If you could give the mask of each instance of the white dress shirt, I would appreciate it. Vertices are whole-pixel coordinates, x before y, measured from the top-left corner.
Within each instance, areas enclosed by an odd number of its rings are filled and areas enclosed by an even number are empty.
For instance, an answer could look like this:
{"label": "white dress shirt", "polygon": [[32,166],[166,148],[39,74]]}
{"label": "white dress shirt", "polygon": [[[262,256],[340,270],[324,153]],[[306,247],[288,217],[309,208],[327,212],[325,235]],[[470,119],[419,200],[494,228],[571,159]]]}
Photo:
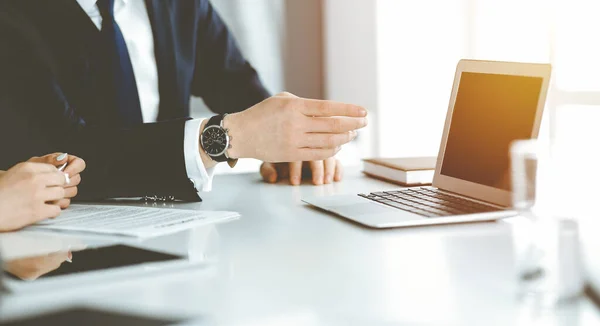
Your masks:
{"label": "white dress shirt", "polygon": [[[114,11],[116,21],[124,37],[131,61],[139,95],[143,119],[144,123],[156,122],[158,117],[160,99],[158,73],[154,47],[154,41],[152,29],[146,6],[144,0],[116,0]],[[186,122],[185,126],[184,145],[185,166],[188,177],[192,180],[198,191],[211,191],[214,168],[206,170],[200,155],[199,142],[201,119],[194,119]],[[76,0],[97,27],[101,29],[102,17],[96,4],[97,0]]]}

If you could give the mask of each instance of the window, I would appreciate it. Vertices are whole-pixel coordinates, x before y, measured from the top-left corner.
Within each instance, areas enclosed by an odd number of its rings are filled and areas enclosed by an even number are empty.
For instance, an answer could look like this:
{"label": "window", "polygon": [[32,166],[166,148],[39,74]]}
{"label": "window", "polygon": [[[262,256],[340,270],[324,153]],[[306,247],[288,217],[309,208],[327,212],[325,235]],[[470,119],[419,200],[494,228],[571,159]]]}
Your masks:
{"label": "window", "polygon": [[505,0],[501,1],[483,0],[434,0],[414,1],[380,0],[376,2],[377,12],[379,75],[379,116],[386,118],[379,120],[378,154],[388,156],[433,155],[437,154],[456,62],[461,58],[553,63],[553,79],[540,138],[549,139],[551,125],[557,144],[584,144],[596,132],[594,139],[600,139],[595,125],[600,116],[600,2],[593,0]]}
{"label": "window", "polygon": [[[370,127],[362,132],[353,146],[346,146],[340,159],[348,164],[359,164],[358,157],[436,155],[438,151],[456,65],[461,58],[552,63],[554,69],[552,82],[540,136],[544,140],[556,139],[557,144],[588,144],[590,139],[600,139],[600,129],[593,126],[600,113],[600,1],[595,0],[343,0],[323,0],[323,61],[325,98],[359,104],[370,109]],[[252,24],[239,28],[242,12],[253,7],[252,14],[268,15],[277,22],[284,21],[282,1],[255,0],[250,7],[237,8],[243,0],[215,2],[240,38],[240,43],[274,92],[285,87],[284,80],[295,74],[281,68],[281,53],[278,46],[263,46],[262,42],[245,41],[245,34],[269,38],[268,44],[282,42],[280,31],[273,31],[273,22],[265,29],[252,18]],[[236,171],[255,170],[259,163],[248,161]],[[227,11],[225,3],[240,10]],[[297,84],[314,84],[302,78]],[[290,11],[291,18],[300,15],[297,11]],[[310,66],[304,63],[296,66],[306,69]],[[310,38],[307,43],[322,41]],[[253,32],[246,31],[246,27],[252,27]],[[301,25],[300,33],[306,33]]]}

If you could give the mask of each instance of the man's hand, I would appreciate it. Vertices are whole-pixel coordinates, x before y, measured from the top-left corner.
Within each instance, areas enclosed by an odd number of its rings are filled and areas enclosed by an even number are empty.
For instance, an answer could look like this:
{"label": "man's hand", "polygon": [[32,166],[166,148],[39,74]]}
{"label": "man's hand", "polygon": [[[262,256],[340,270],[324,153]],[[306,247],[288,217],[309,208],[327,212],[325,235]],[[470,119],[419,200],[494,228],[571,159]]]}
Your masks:
{"label": "man's hand", "polygon": [[311,176],[312,182],[315,185],[329,184],[333,182],[338,182],[342,180],[343,176],[343,169],[339,161],[334,158],[330,158],[323,161],[302,162],[282,163],[264,163],[261,165],[260,172],[264,181],[270,183],[275,183],[281,180],[287,179],[291,185],[300,185],[303,176]]}
{"label": "man's hand", "polygon": [[69,175],[70,180],[69,184],[65,185],[65,197],[61,199],[56,203],[63,209],[68,208],[71,202],[71,199],[77,195],[78,191],[77,187],[81,181],[81,177],[80,173],[84,171],[86,167],[85,161],[78,157],[61,153],[56,153],[38,157],[34,157],[28,160],[28,162],[42,163],[54,165],[55,167],[59,167],[66,163],[67,165],[63,172]]}
{"label": "man's hand", "polygon": [[[367,123],[367,111],[359,106],[329,101],[314,100],[299,98],[287,93],[283,93],[266,100],[242,112],[229,115],[224,119],[224,127],[228,129],[232,140],[232,146],[228,151],[228,156],[234,158],[253,158],[272,163],[283,162],[322,161],[334,157],[343,145],[353,140],[357,135],[356,130],[365,127]],[[322,169],[325,174],[325,164]]]}

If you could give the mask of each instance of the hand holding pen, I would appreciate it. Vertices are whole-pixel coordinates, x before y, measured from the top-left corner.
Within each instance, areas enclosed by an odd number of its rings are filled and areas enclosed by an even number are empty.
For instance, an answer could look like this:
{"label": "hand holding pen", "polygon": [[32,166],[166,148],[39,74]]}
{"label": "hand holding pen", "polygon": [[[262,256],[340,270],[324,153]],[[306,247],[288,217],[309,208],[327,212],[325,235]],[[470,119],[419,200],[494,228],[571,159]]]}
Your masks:
{"label": "hand holding pen", "polygon": [[29,160],[29,162],[43,163],[50,164],[56,167],[59,171],[64,172],[67,183],[65,186],[65,198],[59,201],[59,205],[62,209],[66,209],[70,205],[71,199],[77,195],[77,187],[81,181],[81,177],[80,173],[85,170],[86,165],[85,161],[78,157],[64,153],[56,153],[38,157],[34,157]]}

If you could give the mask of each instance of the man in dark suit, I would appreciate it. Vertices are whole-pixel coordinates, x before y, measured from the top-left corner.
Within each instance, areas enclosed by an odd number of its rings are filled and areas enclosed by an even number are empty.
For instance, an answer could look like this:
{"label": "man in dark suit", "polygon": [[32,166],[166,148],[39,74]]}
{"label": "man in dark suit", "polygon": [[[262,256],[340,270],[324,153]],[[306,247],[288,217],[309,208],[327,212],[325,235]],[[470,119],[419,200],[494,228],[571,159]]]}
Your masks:
{"label": "man in dark suit", "polygon": [[[198,200],[197,191],[210,189],[212,169],[217,162],[227,161],[233,166],[236,158],[257,158],[269,163],[311,161],[315,183],[330,182],[336,172],[335,155],[341,146],[356,137],[356,129],[366,126],[366,111],[359,106],[298,98],[288,93],[270,97],[262,85],[256,72],[243,57],[230,33],[208,0],[55,0],[51,1],[3,0],[0,4],[0,150],[0,170],[40,152],[69,152],[84,158],[88,166],[80,187],[79,199],[100,199],[109,197],[170,196],[185,200]],[[190,96],[200,96],[218,116],[208,121],[189,118]],[[298,184],[302,163],[291,163],[289,167],[291,184]],[[263,169],[265,179],[273,183],[277,178],[274,165],[268,164]]]}

